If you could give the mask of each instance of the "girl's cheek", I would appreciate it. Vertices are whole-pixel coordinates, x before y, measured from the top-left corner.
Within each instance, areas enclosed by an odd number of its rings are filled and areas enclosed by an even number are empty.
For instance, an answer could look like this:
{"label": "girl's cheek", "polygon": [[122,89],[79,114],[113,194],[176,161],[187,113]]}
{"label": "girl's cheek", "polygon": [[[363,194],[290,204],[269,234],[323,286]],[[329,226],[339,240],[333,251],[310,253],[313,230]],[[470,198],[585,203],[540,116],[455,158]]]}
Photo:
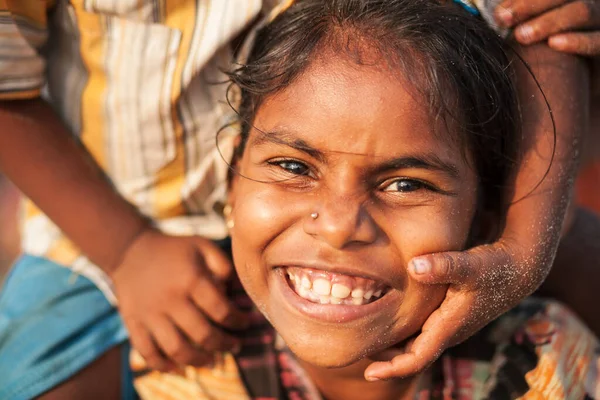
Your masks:
{"label": "girl's cheek", "polygon": [[465,245],[469,234],[470,224],[468,221],[459,220],[448,215],[442,216],[438,214],[434,215],[427,213],[420,214],[422,215],[405,216],[388,231],[391,237],[391,241],[395,243],[401,253],[405,266],[414,257],[431,253],[447,251],[455,251],[463,249]]}
{"label": "girl's cheek", "polygon": [[299,210],[305,208],[302,201],[299,201],[298,197],[278,190],[274,185],[262,183],[240,183],[235,189],[235,202],[233,209],[234,227],[231,232],[232,236],[241,236],[253,243],[270,241],[296,221],[301,213]]}

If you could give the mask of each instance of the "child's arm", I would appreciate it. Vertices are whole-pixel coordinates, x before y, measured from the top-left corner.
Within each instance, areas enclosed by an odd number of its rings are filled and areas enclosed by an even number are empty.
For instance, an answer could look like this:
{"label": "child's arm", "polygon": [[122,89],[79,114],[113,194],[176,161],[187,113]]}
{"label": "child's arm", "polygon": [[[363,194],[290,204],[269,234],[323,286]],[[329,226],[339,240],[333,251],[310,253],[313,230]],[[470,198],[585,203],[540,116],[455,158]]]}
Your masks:
{"label": "child's arm", "polygon": [[2,129],[0,136],[0,169],[68,235],[72,238],[90,259],[109,274],[117,267],[123,254],[136,236],[149,225],[130,204],[125,201],[114,191],[98,166],[66,129],[48,104],[38,99],[5,101],[0,102],[0,125]]}
{"label": "child's arm", "polygon": [[97,164],[64,126],[48,104],[38,98],[44,82],[45,59],[39,50],[44,44],[48,11],[39,0],[0,1],[0,10],[5,18],[1,21],[0,50],[0,169],[58,225],[88,257],[112,278],[118,299],[118,306],[129,332],[132,343],[146,359],[150,366],[157,368],[170,366],[169,360],[179,364],[195,364],[205,362],[213,351],[236,347],[236,339],[222,331],[221,327],[236,329],[243,325],[245,317],[223,295],[216,280],[224,279],[232,268],[229,261],[211,241],[198,237],[171,237],[158,232],[124,199],[116,192]]}
{"label": "child's arm", "polygon": [[[385,354],[389,361],[372,364],[365,373],[365,377],[383,379],[414,374],[424,369],[448,347],[464,340],[533,291],[541,284],[550,269],[556,250],[577,164],[579,140],[586,129],[589,101],[589,72],[584,60],[556,52],[544,45],[535,45],[520,51],[536,75],[552,108],[557,130],[556,153],[550,169],[545,177],[554,145],[552,124],[543,97],[524,68],[518,68],[518,83],[522,98],[524,139],[529,139],[524,149],[525,155],[516,177],[513,201],[520,200],[509,209],[506,228],[500,240],[491,245],[480,246],[465,252],[444,253],[419,257],[412,261],[411,276],[423,283],[452,284],[443,303],[427,320],[420,335],[405,349]],[[530,194],[543,177],[541,184]]]}
{"label": "child's arm", "polygon": [[[217,247],[208,240],[196,237],[178,238],[166,236],[154,231],[140,214],[114,190],[97,165],[61,123],[49,105],[40,100],[0,101],[0,169],[58,225],[82,250],[95,263],[113,278],[119,302],[119,307],[129,331],[132,343],[154,368],[168,367],[167,358],[180,364],[207,362],[211,352],[235,347],[235,339],[216,328],[209,321],[228,328],[240,328],[244,318],[215,286],[212,277],[225,278],[230,271],[230,263]],[[186,333],[201,350],[189,343],[181,333]]]}
{"label": "child's arm", "polygon": [[50,107],[42,100],[0,101],[0,169],[58,225],[81,249],[91,260],[111,276],[116,289],[119,308],[129,331],[132,343],[153,368],[169,368],[168,359],[179,364],[199,364],[207,362],[212,352],[231,348],[236,345],[236,340],[215,327],[210,321],[220,326],[235,329],[241,327],[244,318],[217,288],[213,279],[226,279],[231,269],[229,261],[211,241],[198,237],[170,237],[155,231],[139,213],[114,190],[98,166],[66,129]]}
{"label": "child's arm", "polygon": [[[533,2],[528,0],[505,0],[496,10],[496,18],[500,24],[514,29],[514,37],[519,43],[524,44],[546,41],[550,47],[558,51],[596,57],[600,55],[600,31],[596,30],[600,28],[600,1],[596,0],[585,1],[581,0],[571,1],[542,0]],[[597,294],[600,283],[600,247],[597,240],[600,235],[600,219],[595,215],[580,209],[575,212],[573,223],[561,241],[553,267],[539,291],[541,295],[554,297],[566,303],[579,314],[596,334],[600,336],[600,317],[596,305],[597,301],[591,301]],[[596,135],[595,110],[590,109],[591,114],[589,135]],[[596,140],[589,137],[586,145],[595,144]],[[597,75],[597,67],[593,67],[593,74]],[[592,76],[593,80],[597,80],[598,76]],[[598,87],[592,83],[592,88]]]}

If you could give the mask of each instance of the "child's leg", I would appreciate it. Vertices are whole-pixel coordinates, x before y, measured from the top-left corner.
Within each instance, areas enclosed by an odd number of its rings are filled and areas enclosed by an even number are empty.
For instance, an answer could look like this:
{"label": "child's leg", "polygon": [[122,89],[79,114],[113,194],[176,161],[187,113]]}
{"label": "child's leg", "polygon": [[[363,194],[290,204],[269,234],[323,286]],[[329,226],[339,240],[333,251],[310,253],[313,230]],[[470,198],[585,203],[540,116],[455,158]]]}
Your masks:
{"label": "child's leg", "polygon": [[[17,261],[0,293],[0,380],[0,399],[10,400],[31,399],[45,393],[52,395],[51,390],[74,390],[78,388],[77,380],[83,383],[92,381],[103,389],[119,391],[119,380],[112,375],[120,369],[119,346],[127,341],[127,332],[117,311],[106,299],[100,290],[87,278],[74,275],[72,271],[45,259],[26,255]],[[91,398],[86,396],[63,394],[63,398]],[[71,383],[59,386],[74,377],[78,378]],[[102,376],[104,372],[109,373],[107,377]]]}
{"label": "child's leg", "polygon": [[121,373],[122,347],[120,346],[110,350],[70,379],[40,396],[39,400],[87,399],[85,400],[121,399]]}

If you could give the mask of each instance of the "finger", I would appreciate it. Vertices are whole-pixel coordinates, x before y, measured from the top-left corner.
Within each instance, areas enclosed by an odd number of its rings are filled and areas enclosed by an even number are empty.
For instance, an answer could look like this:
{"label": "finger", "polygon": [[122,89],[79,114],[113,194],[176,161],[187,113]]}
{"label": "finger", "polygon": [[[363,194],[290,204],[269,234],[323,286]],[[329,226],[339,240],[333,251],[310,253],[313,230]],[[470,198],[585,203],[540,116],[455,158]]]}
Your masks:
{"label": "finger", "polygon": [[409,263],[409,272],[411,276],[420,283],[431,284],[466,284],[478,272],[480,272],[483,266],[483,262],[479,256],[475,253],[467,251],[463,252],[451,252],[437,253],[413,258]]}
{"label": "finger", "polygon": [[514,35],[518,42],[522,44],[530,44],[545,40],[550,36],[557,33],[592,28],[598,25],[600,21],[596,9],[599,6],[589,1],[576,1],[550,11],[538,17],[520,25],[514,30]]}
{"label": "finger", "polygon": [[203,238],[199,238],[195,237],[194,240],[199,251],[202,255],[204,259],[204,262],[213,275],[220,280],[225,281],[231,276],[233,269],[232,263],[229,258],[218,246]]}
{"label": "finger", "polygon": [[207,316],[216,324],[222,327],[235,330],[239,330],[244,329],[248,326],[249,320],[248,316],[239,310],[226,298],[224,294],[219,291],[209,279],[200,279],[190,294],[193,301],[202,311]]}
{"label": "finger", "polygon": [[556,35],[549,38],[548,43],[550,47],[558,51],[585,56],[591,56],[591,57],[600,55],[600,32],[590,32],[586,33],[581,32],[577,33],[568,33]]}
{"label": "finger", "polygon": [[146,328],[141,323],[134,321],[126,321],[126,325],[128,330],[132,347],[144,358],[146,364],[149,369],[164,370],[172,369],[175,366],[164,356]]}
{"label": "finger", "polygon": [[400,343],[396,345],[381,352],[374,354],[368,358],[374,361],[380,361],[384,362],[392,360],[396,356],[408,352],[415,341],[416,337],[414,337],[404,342],[405,343]]}
{"label": "finger", "polygon": [[196,347],[210,354],[219,351],[231,351],[239,348],[240,342],[234,337],[223,332],[208,322],[196,305],[190,301],[183,304],[173,311],[170,316],[178,327],[190,340]]}
{"label": "finger", "polygon": [[151,319],[148,324],[152,335],[162,352],[173,362],[178,365],[203,365],[211,361],[211,356],[205,352],[193,346],[176,327],[172,321],[166,316],[159,316]]}
{"label": "finger", "polygon": [[519,0],[506,0],[496,7],[494,14],[496,21],[500,26],[507,27],[511,27],[565,3],[565,0],[547,0],[541,1]]}
{"label": "finger", "polygon": [[441,308],[432,313],[424,325],[421,332],[415,339],[410,346],[405,349],[393,350],[388,351],[388,355],[391,359],[387,361],[373,363],[366,368],[364,376],[366,380],[373,381],[407,377],[415,375],[423,371],[431,365],[442,353],[453,339],[459,330],[460,326],[456,321],[461,319],[451,319],[443,317],[444,313]]}

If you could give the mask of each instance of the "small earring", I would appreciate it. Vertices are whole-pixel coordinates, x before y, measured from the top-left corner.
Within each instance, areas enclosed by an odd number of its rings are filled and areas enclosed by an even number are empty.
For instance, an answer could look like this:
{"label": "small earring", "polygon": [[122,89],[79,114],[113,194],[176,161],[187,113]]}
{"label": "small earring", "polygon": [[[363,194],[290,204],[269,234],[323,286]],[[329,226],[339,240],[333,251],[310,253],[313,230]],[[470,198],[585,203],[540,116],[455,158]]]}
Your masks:
{"label": "small earring", "polygon": [[318,212],[314,212],[310,214],[311,218],[316,220],[317,219],[319,215]]}
{"label": "small earring", "polygon": [[226,227],[230,230],[234,228],[235,224],[233,218],[231,218],[232,208],[231,204],[226,204],[223,209],[223,215],[225,218],[226,223]]}

